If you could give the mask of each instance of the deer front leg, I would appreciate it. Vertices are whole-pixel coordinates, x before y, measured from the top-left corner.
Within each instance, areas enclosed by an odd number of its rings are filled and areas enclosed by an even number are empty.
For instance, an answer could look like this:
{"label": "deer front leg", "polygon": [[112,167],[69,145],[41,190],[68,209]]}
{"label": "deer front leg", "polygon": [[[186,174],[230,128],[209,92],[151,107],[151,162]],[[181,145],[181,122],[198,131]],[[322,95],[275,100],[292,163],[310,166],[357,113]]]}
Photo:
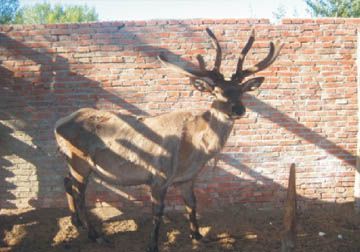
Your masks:
{"label": "deer front leg", "polygon": [[186,206],[186,210],[187,210],[189,216],[190,228],[190,235],[191,239],[199,240],[203,238],[199,231],[199,228],[196,216],[196,198],[193,189],[193,181],[189,181],[182,184],[180,186],[181,193]]}
{"label": "deer front leg", "polygon": [[164,210],[164,201],[167,190],[167,188],[162,188],[161,186],[155,185],[157,186],[152,186],[151,191],[152,208],[153,220],[153,229],[151,233],[150,242],[148,247],[147,252],[158,252],[158,239],[161,220]]}

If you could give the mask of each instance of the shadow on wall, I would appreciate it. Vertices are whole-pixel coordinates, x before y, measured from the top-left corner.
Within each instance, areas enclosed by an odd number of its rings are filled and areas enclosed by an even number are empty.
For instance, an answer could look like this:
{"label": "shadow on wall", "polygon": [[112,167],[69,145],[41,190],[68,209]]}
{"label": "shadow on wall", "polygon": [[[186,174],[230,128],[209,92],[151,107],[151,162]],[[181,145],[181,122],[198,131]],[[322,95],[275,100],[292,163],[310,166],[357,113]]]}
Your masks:
{"label": "shadow on wall", "polygon": [[[64,162],[59,162],[55,156],[56,148],[53,139],[53,128],[57,119],[81,107],[96,107],[99,100],[106,100],[122,111],[138,115],[149,115],[145,111],[127,102],[119,96],[105,90],[99,81],[92,80],[71,70],[67,59],[57,54],[47,52],[48,48],[38,48],[34,49],[1,33],[0,38],[0,47],[7,57],[12,57],[16,60],[33,61],[40,72],[38,76],[28,76],[20,71],[14,76],[13,72],[1,65],[0,81],[5,84],[1,87],[3,98],[1,102],[1,127],[13,127],[15,132],[19,133],[18,137],[11,136],[10,128],[1,135],[3,144],[1,146],[3,174],[5,171],[5,165],[8,165],[7,172],[12,173],[17,172],[11,179],[8,174],[2,177],[7,181],[12,181],[27,183],[31,177],[34,183],[31,187],[33,191],[31,196],[40,200],[31,202],[33,207],[55,205],[48,200],[59,199],[56,205],[64,203],[62,183],[62,179],[66,171]],[[167,50],[160,48],[145,47],[142,42],[137,40],[136,35],[121,30],[124,26],[114,27],[115,31],[121,34],[122,39],[131,44],[138,45],[137,51],[142,48],[146,49],[145,55],[155,56],[161,51],[165,51],[170,54]],[[7,194],[12,194],[10,189],[16,189],[14,194],[21,194],[25,198],[30,196],[29,189],[30,185],[24,185],[22,189],[18,186],[14,186],[11,182],[6,182],[3,187]],[[4,195],[2,200],[3,206],[11,207],[11,197]],[[54,35],[55,42],[59,35]],[[25,64],[24,69],[29,70]],[[120,45],[117,50],[122,50]]]}
{"label": "shadow on wall", "polygon": [[[55,120],[81,107],[96,107],[97,100],[104,97],[120,107],[134,114],[143,114],[147,113],[126,102],[119,97],[101,88],[101,84],[71,71],[67,59],[57,55],[55,62],[51,53],[41,53],[3,34],[0,34],[0,47],[6,50],[6,54],[14,56],[23,60],[31,60],[40,66],[40,76],[35,81],[25,76],[15,77],[11,71],[2,66],[0,70],[1,92],[2,97],[0,106],[1,144],[0,148],[2,172],[4,181],[2,186],[7,195],[2,194],[2,206],[9,207],[13,206],[10,201],[14,196],[10,197],[11,191],[15,186],[8,181],[16,181],[16,188],[15,193],[19,197],[29,197],[29,189],[35,192],[34,198],[38,198],[39,202],[31,202],[31,206],[48,206],[55,203],[46,202],[49,196],[53,199],[59,198],[60,203],[64,202],[62,180],[65,173],[64,164],[55,156],[56,148],[53,138],[53,131]],[[33,179],[34,185],[27,184],[29,178]],[[19,186],[19,182],[23,182],[23,187]],[[55,90],[50,90],[51,84]],[[18,137],[12,134],[18,132]],[[73,87],[78,84],[81,88]],[[12,171],[17,172],[15,177]]]}
{"label": "shadow on wall", "polygon": [[[41,47],[34,49],[2,33],[0,33],[0,49],[9,57],[21,60],[29,60],[34,62],[41,68],[39,77],[21,75],[21,71],[14,73],[7,67],[1,64],[0,69],[1,96],[0,103],[0,168],[1,207],[8,208],[15,208],[14,202],[16,198],[34,198],[30,205],[35,207],[52,206],[58,201],[59,205],[64,205],[64,195],[62,183],[62,179],[67,170],[63,161],[55,156],[56,151],[52,131],[55,121],[60,117],[80,107],[97,107],[99,100],[104,98],[126,112],[139,115],[148,115],[145,111],[128,102],[119,95],[114,94],[106,90],[100,81],[90,79],[72,70],[71,65],[65,57],[55,53],[46,51],[52,48]],[[260,202],[277,195],[277,191],[286,191],[283,187],[267,177],[243,164],[239,159],[225,153],[220,155],[219,160],[234,169],[234,174],[226,174],[221,178],[226,185],[229,180],[225,176],[232,178],[232,182],[239,191],[238,198],[231,198],[235,202],[249,202],[249,196]],[[301,138],[315,145],[355,168],[355,156],[324,137],[301,124],[267,104],[254,97],[249,97],[247,102],[249,108],[279,126],[287,129]],[[144,54],[153,57],[160,51],[164,51],[174,59],[178,57],[165,49],[148,45],[120,26],[113,28],[115,33],[127,40],[129,44],[135,44],[139,50],[144,49]],[[29,228],[28,233],[36,233],[37,228],[43,224],[38,217],[42,214],[40,210],[23,215],[22,220],[10,218],[8,228],[17,223],[37,222]],[[204,203],[210,200],[209,192],[218,197],[226,196],[231,188],[222,186],[221,181],[214,188],[198,189],[200,201]],[[58,225],[56,219],[68,215],[58,211],[56,215],[52,217],[54,227]],[[128,195],[120,190],[117,196],[131,197],[138,200],[144,195]],[[313,200],[314,204],[323,204],[331,206],[341,205]],[[247,180],[239,176],[233,175],[242,173],[253,180]],[[266,193],[254,197],[253,191]],[[53,237],[57,230],[53,229],[49,234]],[[155,133],[148,129],[149,134],[157,138]],[[216,169],[226,173],[219,165]],[[27,244],[21,244],[19,248],[25,248]],[[300,201],[307,199],[301,197]]]}
{"label": "shadow on wall", "polygon": [[[0,82],[4,83],[1,87],[0,116],[1,134],[0,159],[1,169],[0,173],[4,175],[0,177],[3,194],[1,198],[1,204],[7,208],[15,207],[13,200],[17,198],[34,198],[30,205],[36,207],[59,205],[64,205],[62,179],[67,170],[63,162],[55,156],[56,150],[52,131],[55,121],[59,118],[81,107],[97,107],[100,100],[107,100],[109,104],[114,104],[114,108],[133,114],[144,115],[149,114],[133,104],[129,103],[118,94],[114,94],[104,88],[106,82],[90,79],[73,70],[82,62],[70,63],[68,59],[53,51],[48,46],[47,42],[56,43],[63,34],[58,34],[54,33],[50,36],[45,36],[45,45],[34,45],[36,49],[12,38],[4,33],[0,33],[0,48],[4,55],[14,60],[12,67],[0,66]],[[254,97],[249,97],[247,103],[249,108],[262,116],[331,154],[355,168],[355,156],[317,133],[297,122],[293,119]],[[250,181],[245,180],[239,176],[227,175],[232,177],[233,184],[241,185],[242,191],[238,198],[232,198],[234,202],[246,201],[252,192],[265,190],[266,194],[260,194],[255,201],[262,201],[269,198],[268,194],[275,196],[278,191],[283,189],[281,185],[242,164],[239,160],[223,153],[220,159],[229,166],[254,179]],[[116,35],[110,42],[115,48],[110,50],[124,50],[123,45],[119,44],[119,40],[132,45],[134,50],[156,61],[155,56],[161,51],[168,55],[170,59],[179,61],[179,57],[166,49],[149,45],[120,24],[105,28],[105,32],[111,32]],[[20,69],[14,74],[10,69],[15,67],[16,60],[31,61],[37,66],[23,66],[25,74],[22,74]],[[202,202],[210,201],[209,188],[203,190],[199,187],[198,191]],[[222,192],[221,182],[218,188],[212,188],[215,195],[224,196],[232,188],[227,188]],[[26,74],[31,67],[39,68],[39,75],[35,76]],[[124,193],[125,197],[137,199],[144,197],[141,192],[134,196]],[[106,190],[102,187],[100,195],[108,197]],[[192,30],[184,25],[184,31]],[[101,50],[101,43],[96,50]],[[28,183],[30,178],[31,190]],[[115,201],[115,197],[109,196]],[[260,180],[262,184],[256,183]]]}

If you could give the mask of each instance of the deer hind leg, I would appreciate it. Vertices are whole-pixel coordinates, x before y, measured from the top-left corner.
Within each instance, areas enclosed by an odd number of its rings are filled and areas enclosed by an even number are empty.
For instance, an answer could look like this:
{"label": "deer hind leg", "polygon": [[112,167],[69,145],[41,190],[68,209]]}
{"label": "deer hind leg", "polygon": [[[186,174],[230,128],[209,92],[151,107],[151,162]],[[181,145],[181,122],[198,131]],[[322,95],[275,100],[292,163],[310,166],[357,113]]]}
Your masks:
{"label": "deer hind leg", "polygon": [[158,252],[158,239],[160,226],[162,217],[164,210],[164,202],[167,190],[168,189],[161,186],[155,185],[157,186],[152,186],[151,191],[152,206],[153,222],[153,229],[151,233],[150,242],[148,247],[147,252]]}
{"label": "deer hind leg", "polygon": [[98,233],[89,220],[88,214],[86,209],[85,196],[86,189],[89,175],[91,174],[91,166],[85,161],[79,157],[75,156],[69,161],[70,169],[70,174],[71,174],[70,178],[71,190],[72,194],[69,203],[74,206],[75,214],[72,216],[75,220],[75,224],[77,220],[81,225],[83,227],[88,231],[88,236],[90,240],[102,243],[103,239]]}
{"label": "deer hind leg", "polygon": [[193,181],[189,181],[184,183],[179,186],[183,200],[184,200],[187,212],[188,212],[190,228],[190,235],[191,239],[199,240],[203,238],[199,231],[199,228],[196,216],[196,199],[193,188]]}
{"label": "deer hind leg", "polygon": [[100,242],[101,237],[93,226],[89,220],[88,214],[86,209],[85,198],[85,194],[87,183],[87,181],[81,182],[80,182],[74,178],[73,180],[73,184],[72,184],[75,203],[76,213],[79,218],[82,225],[88,232],[88,238],[93,241]]}

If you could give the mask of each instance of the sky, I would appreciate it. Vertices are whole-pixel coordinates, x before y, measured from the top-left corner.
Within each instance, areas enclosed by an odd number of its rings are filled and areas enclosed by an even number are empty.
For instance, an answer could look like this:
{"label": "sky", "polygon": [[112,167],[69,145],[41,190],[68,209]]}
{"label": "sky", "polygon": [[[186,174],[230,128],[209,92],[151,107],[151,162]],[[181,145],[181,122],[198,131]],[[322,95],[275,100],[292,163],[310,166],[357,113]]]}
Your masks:
{"label": "sky", "polygon": [[[52,3],[71,4],[85,4],[96,9],[100,21],[133,20],[166,19],[179,19],[202,18],[267,18],[275,22],[277,21],[273,13],[280,8],[284,9],[286,13],[285,17],[298,17],[302,18],[310,16],[308,12],[304,0],[47,0],[46,2]],[[24,5],[44,2],[44,0],[20,0],[20,4]]]}

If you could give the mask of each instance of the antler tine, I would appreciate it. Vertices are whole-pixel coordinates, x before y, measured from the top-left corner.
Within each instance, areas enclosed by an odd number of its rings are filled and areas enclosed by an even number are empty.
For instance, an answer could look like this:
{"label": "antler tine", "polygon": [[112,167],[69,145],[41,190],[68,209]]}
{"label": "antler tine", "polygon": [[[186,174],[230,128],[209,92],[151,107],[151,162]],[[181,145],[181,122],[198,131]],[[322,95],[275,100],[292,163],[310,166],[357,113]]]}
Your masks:
{"label": "antler tine", "polygon": [[206,72],[206,67],[204,59],[202,56],[203,55],[198,54],[196,57],[198,61],[200,70],[204,72]]}
{"label": "antler tine", "polygon": [[165,55],[161,53],[161,54],[158,55],[158,59],[165,65],[166,65],[171,68],[177,72],[181,73],[193,78],[199,78],[206,77],[207,75],[202,69],[198,69],[186,67],[179,66],[173,63],[169,62]]}
{"label": "antler tine", "polygon": [[235,75],[234,74],[232,78],[233,80],[235,79],[241,74],[243,67],[244,60],[247,54],[251,48],[255,40],[255,33],[254,28],[251,32],[250,36],[245,46],[242,50],[238,60],[237,67]]}
{"label": "antler tine", "polygon": [[260,71],[270,66],[275,60],[278,56],[283,46],[283,43],[282,45],[278,39],[275,44],[272,42],[270,42],[270,50],[267,56],[261,61],[255,65],[249,68],[242,71],[240,75],[241,75],[241,79]]}
{"label": "antler tine", "polygon": [[165,55],[161,52],[158,56],[158,59],[165,65],[179,73],[183,74],[191,78],[195,79],[199,79],[205,82],[207,85],[203,86],[203,88],[194,84],[197,89],[201,91],[211,91],[216,85],[216,83],[209,77],[207,72],[205,68],[205,64],[203,59],[201,55],[196,56],[198,61],[199,61],[200,69],[180,66],[173,63],[169,62]]}
{"label": "antler tine", "polygon": [[213,71],[214,70],[218,72],[220,71],[220,69],[222,54],[221,49],[218,41],[213,32],[208,28],[206,28],[206,31],[210,37],[212,41],[214,48],[215,46],[216,52],[216,57]]}

